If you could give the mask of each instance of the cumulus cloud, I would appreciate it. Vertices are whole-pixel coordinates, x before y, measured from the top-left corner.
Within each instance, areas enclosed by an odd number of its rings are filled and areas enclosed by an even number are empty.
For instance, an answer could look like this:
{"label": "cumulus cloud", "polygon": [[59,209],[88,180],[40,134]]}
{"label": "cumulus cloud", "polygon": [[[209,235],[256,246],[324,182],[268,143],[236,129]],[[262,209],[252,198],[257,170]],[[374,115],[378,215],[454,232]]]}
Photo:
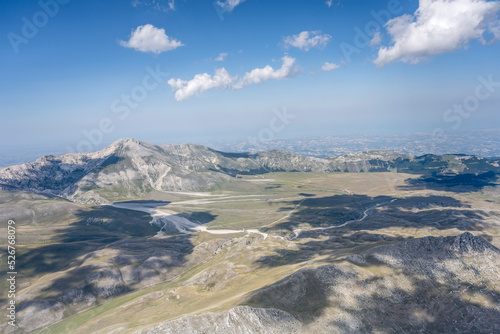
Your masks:
{"label": "cumulus cloud", "polygon": [[167,82],[175,93],[175,98],[178,102],[184,100],[195,94],[214,88],[229,88],[233,85],[236,78],[230,76],[228,72],[223,68],[221,68],[216,70],[214,75],[212,76],[206,73],[196,75],[192,80],[186,81],[179,79],[171,79]]}
{"label": "cumulus cloud", "polygon": [[150,24],[146,24],[138,27],[133,31],[129,40],[127,41],[120,41],[120,45],[126,47],[131,48],[143,52],[152,52],[157,54],[175,49],[183,45],[181,42],[171,38],[165,34],[165,30],[157,28]]}
{"label": "cumulus cloud", "polygon": [[225,12],[230,12],[237,6],[245,1],[246,0],[228,0],[222,1],[218,0],[217,3],[218,6]]}
{"label": "cumulus cloud", "polygon": [[218,57],[215,58],[215,61],[222,61],[227,57],[228,53],[220,53]]}
{"label": "cumulus cloud", "polygon": [[483,44],[487,43],[485,36],[487,32],[496,40],[500,39],[500,26],[498,14],[500,10],[500,1],[474,0],[420,0],[418,10],[412,15],[403,15],[390,20],[386,25],[387,32],[392,37],[392,46],[380,47],[377,58],[373,61],[376,65],[381,66],[397,61],[416,63],[430,56],[453,51],[467,46],[470,41],[476,39]]}
{"label": "cumulus cloud", "polygon": [[325,62],[322,67],[322,70],[325,71],[329,71],[340,68],[340,65],[333,63]]}
{"label": "cumulus cloud", "polygon": [[321,34],[321,31],[303,31],[296,35],[288,36],[283,39],[286,48],[292,47],[296,47],[302,50],[307,51],[313,48],[321,48],[326,46],[330,40],[331,36],[327,34]]}
{"label": "cumulus cloud", "polygon": [[295,76],[299,71],[298,67],[294,66],[295,59],[287,56],[282,58],[283,65],[280,69],[274,69],[268,65],[263,68],[258,68],[246,73],[241,79],[237,76],[230,76],[228,72],[223,68],[217,69],[213,76],[206,73],[195,75],[192,80],[171,79],[167,82],[171,86],[177,101],[182,101],[194,95],[214,88],[227,89],[240,89],[248,85],[260,83],[271,80],[280,80]]}
{"label": "cumulus cloud", "polygon": [[256,84],[271,80],[280,80],[295,76],[299,72],[298,68],[294,64],[297,59],[287,56],[282,58],[283,63],[281,68],[276,70],[269,65],[268,65],[263,68],[257,68],[251,71],[246,73],[243,78],[237,81],[233,86],[233,88],[238,89],[243,87],[247,85]]}

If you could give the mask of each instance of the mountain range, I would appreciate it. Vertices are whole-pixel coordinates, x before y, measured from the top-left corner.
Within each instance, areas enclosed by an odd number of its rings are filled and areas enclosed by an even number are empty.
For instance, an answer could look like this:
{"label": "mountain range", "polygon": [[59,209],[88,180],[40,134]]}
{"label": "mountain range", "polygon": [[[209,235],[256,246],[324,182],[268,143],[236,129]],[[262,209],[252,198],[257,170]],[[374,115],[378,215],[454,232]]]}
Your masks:
{"label": "mountain range", "polygon": [[104,204],[115,198],[137,198],[153,190],[162,191],[200,191],[215,190],[221,183],[237,181],[238,175],[254,175],[272,172],[308,172],[325,173],[348,172],[352,173],[367,172],[395,172],[426,175],[440,178],[436,182],[447,182],[447,178],[460,174],[469,175],[472,179],[465,182],[476,182],[475,178],[488,179],[490,174],[500,172],[500,159],[463,155],[425,155],[417,157],[409,154],[402,154],[386,151],[376,151],[362,152],[324,159],[303,156],[288,151],[278,150],[264,151],[256,153],[229,153],[217,151],[204,146],[191,144],[159,146],[129,138],[115,142],[101,151],[89,153],[72,153],[57,157],[53,156],[45,156],[33,162],[0,169],[0,186],[4,189],[12,189],[60,196],[76,202]]}

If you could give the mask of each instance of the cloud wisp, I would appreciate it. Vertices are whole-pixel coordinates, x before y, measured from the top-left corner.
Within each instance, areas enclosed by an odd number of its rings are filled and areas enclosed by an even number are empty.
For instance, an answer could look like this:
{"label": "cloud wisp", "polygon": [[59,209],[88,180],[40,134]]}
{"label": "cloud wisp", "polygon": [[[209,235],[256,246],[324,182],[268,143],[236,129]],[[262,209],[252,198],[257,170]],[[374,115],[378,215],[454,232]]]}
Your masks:
{"label": "cloud wisp", "polygon": [[132,1],[132,5],[133,7],[144,6],[150,6],[159,11],[166,12],[170,11],[174,11],[176,8],[175,4],[175,0],[134,0]]}
{"label": "cloud wisp", "polygon": [[232,12],[234,8],[244,2],[246,0],[227,0],[223,1],[219,0],[215,3],[221,8],[223,12]]}
{"label": "cloud wisp", "polygon": [[470,41],[477,40],[484,44],[489,43],[485,35],[489,35],[490,40],[500,40],[500,23],[499,19],[500,1],[472,0],[420,0],[418,10],[412,15],[403,15],[388,21],[385,27],[392,40],[392,45],[380,47],[377,58],[373,61],[378,67],[397,61],[408,63],[417,63],[431,56],[453,51],[467,46]]}
{"label": "cloud wisp", "polygon": [[166,35],[164,29],[157,28],[150,24],[146,24],[138,27],[132,32],[128,41],[120,41],[121,46],[134,49],[143,52],[152,52],[157,54],[175,49],[183,45],[180,41],[173,39]]}
{"label": "cloud wisp", "polygon": [[268,65],[263,68],[258,68],[246,73],[243,77],[231,76],[226,69],[222,68],[217,69],[214,75],[204,73],[195,75],[193,79],[189,80],[176,79],[172,78],[168,82],[174,92],[174,96],[177,101],[184,101],[192,96],[208,90],[216,88],[221,89],[240,89],[249,85],[262,83],[271,80],[281,80],[295,76],[300,70],[295,64],[295,59],[285,55],[282,59],[282,68],[276,69]]}
{"label": "cloud wisp", "polygon": [[328,44],[331,39],[331,35],[327,34],[321,34],[321,31],[303,31],[296,35],[288,36],[283,39],[284,45],[285,43],[285,48],[295,47],[300,49],[304,51],[308,51],[312,48],[324,48]]}
{"label": "cloud wisp", "polygon": [[213,60],[218,61],[220,62],[225,60],[225,59],[228,55],[229,54],[224,52],[222,53],[221,53]]}
{"label": "cloud wisp", "polygon": [[322,67],[321,69],[324,71],[329,71],[334,70],[340,68],[340,65],[333,63],[325,62]]}
{"label": "cloud wisp", "polygon": [[335,5],[336,6],[340,5],[340,4],[342,0],[335,0],[337,1],[331,0],[326,0],[325,3],[327,6],[328,7],[330,8]]}

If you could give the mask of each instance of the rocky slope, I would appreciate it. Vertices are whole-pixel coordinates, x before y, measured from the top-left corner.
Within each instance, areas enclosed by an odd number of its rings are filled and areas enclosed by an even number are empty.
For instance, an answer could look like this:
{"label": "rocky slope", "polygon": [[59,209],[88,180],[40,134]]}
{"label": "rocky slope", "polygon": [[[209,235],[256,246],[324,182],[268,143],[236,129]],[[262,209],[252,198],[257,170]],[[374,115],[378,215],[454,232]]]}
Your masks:
{"label": "rocky slope", "polygon": [[231,179],[231,175],[238,173],[259,173],[267,171],[327,171],[327,163],[323,160],[303,157],[287,152],[265,152],[255,155],[235,155],[218,152],[202,146],[188,144],[175,146],[176,145],[158,146],[132,139],[125,139],[116,142],[105,149],[96,153],[67,154],[61,157],[47,156],[39,159],[35,162],[0,169],[0,184],[5,188],[54,194],[82,202],[91,202],[106,203],[105,197],[98,191],[102,189],[108,190],[109,197],[137,197],[152,190],[169,191],[187,191],[206,190]]}
{"label": "rocky slope", "polygon": [[302,269],[280,281],[251,295],[244,303],[252,307],[237,307],[224,312],[190,315],[143,330],[142,334],[178,333],[181,328],[190,328],[189,333],[221,333],[225,334],[246,333],[384,333],[395,332],[412,333],[495,333],[500,331],[500,251],[481,238],[468,233],[453,237],[428,237],[410,240],[397,244],[376,247],[364,253],[348,256],[337,264]]}
{"label": "rocky slope", "polygon": [[[31,285],[18,294],[17,303],[18,327],[16,333],[28,333],[38,328],[50,325],[72,314],[101,304],[117,296],[177,278],[182,271],[185,263],[194,266],[207,261],[221,244],[220,240],[195,246],[191,244],[187,236],[175,236],[161,239],[150,239],[132,238],[120,240],[110,244],[103,248],[83,254],[72,262],[66,270],[50,273],[50,279],[48,283]],[[26,253],[25,257],[31,257],[31,253]],[[5,333],[10,333],[7,325]]]}

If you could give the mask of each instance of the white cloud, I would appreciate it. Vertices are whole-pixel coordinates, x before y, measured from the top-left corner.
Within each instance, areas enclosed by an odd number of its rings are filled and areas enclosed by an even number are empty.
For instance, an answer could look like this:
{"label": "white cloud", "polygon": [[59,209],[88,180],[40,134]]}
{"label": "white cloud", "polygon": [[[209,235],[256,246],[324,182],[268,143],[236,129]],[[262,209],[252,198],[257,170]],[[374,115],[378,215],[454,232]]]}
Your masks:
{"label": "white cloud", "polygon": [[186,81],[179,79],[171,79],[167,82],[175,93],[175,100],[180,101],[184,100],[195,94],[214,88],[230,88],[236,78],[231,77],[227,71],[223,68],[221,68],[216,70],[214,75],[212,76],[206,73],[196,75],[192,80]]}
{"label": "white cloud", "polygon": [[282,58],[283,64],[281,68],[276,70],[268,65],[263,68],[258,68],[246,73],[241,79],[237,76],[231,77],[227,71],[223,68],[217,69],[213,76],[206,73],[198,74],[192,79],[188,81],[179,79],[170,79],[167,83],[171,86],[177,101],[182,101],[194,95],[214,88],[229,89],[240,89],[248,85],[260,83],[271,80],[281,80],[295,76],[300,71],[294,64],[296,59],[286,56]]}
{"label": "white cloud", "polygon": [[430,56],[452,51],[465,47],[472,40],[476,39],[485,45],[486,41],[484,36],[487,32],[492,34],[495,39],[500,39],[500,26],[498,16],[500,1],[472,0],[420,0],[419,7],[413,15],[405,15],[392,19],[386,24],[386,28],[393,41],[392,46],[381,47],[374,62],[378,67],[396,61],[416,63]]}
{"label": "white cloud", "polygon": [[322,67],[322,70],[325,71],[329,71],[340,68],[340,65],[333,63],[325,62]]}
{"label": "white cloud", "polygon": [[228,53],[220,53],[219,56],[214,59],[216,61],[222,61],[227,57]]}
{"label": "white cloud", "polygon": [[295,76],[299,72],[298,68],[294,64],[296,59],[285,55],[282,59],[283,63],[281,69],[274,70],[269,64],[263,68],[257,68],[245,74],[244,77],[234,84],[233,88],[238,89],[243,87],[247,85],[256,84],[271,80],[280,80]]}
{"label": "white cloud", "polygon": [[230,12],[237,6],[245,1],[246,0],[228,0],[222,1],[218,0],[217,3],[218,6],[225,12]]}
{"label": "white cloud", "polygon": [[331,36],[327,34],[321,34],[321,31],[302,31],[299,35],[288,36],[284,38],[285,47],[287,48],[291,46],[296,47],[302,50],[307,51],[314,47],[319,48],[325,47],[331,39]]}
{"label": "white cloud", "polygon": [[167,36],[164,29],[157,28],[150,24],[146,24],[138,27],[133,31],[129,40],[127,41],[120,41],[120,45],[126,47],[131,48],[143,52],[151,52],[159,54],[159,53],[175,49],[184,45],[180,42]]}
{"label": "white cloud", "polygon": [[374,35],[372,39],[369,44],[371,46],[376,46],[380,45],[382,40],[381,35],[381,34],[378,30]]}

